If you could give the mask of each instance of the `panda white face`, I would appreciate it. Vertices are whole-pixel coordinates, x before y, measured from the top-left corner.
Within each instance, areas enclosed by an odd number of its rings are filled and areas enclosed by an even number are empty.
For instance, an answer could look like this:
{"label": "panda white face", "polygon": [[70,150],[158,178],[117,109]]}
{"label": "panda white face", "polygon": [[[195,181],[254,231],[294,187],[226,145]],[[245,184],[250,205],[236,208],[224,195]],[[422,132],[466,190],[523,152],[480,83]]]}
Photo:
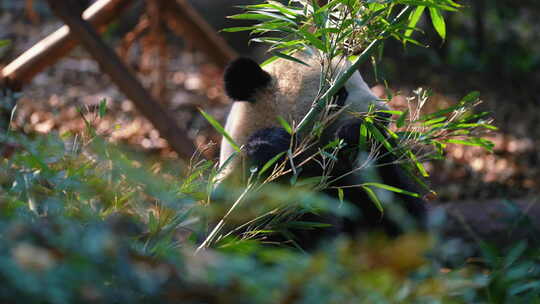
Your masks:
{"label": "panda white face", "polygon": [[[274,127],[279,127],[278,117],[282,117],[291,125],[298,124],[311,108],[320,93],[321,74],[321,66],[317,58],[304,54],[298,54],[298,58],[310,66],[303,65],[289,60],[279,59],[261,69],[252,59],[240,58],[232,62],[227,69],[224,76],[226,92],[234,102],[226,122],[225,129],[235,142],[240,146],[246,145],[250,137],[259,130]],[[387,106],[374,95],[359,73],[354,73],[339,93],[338,104],[346,106],[346,110],[338,117],[335,124],[350,119],[349,112],[367,112],[372,104],[376,110],[388,110]],[[232,146],[224,139],[221,144],[220,159],[221,166],[234,152]],[[336,62],[333,65],[334,74],[338,74],[351,65],[347,62]],[[233,161],[227,173],[238,164]]]}

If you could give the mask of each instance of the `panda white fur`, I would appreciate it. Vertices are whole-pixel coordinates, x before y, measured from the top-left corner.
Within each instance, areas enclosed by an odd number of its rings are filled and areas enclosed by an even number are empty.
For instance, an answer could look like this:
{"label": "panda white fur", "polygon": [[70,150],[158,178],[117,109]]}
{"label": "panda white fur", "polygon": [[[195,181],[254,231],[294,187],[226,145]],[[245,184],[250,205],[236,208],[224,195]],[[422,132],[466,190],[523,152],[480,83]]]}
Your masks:
{"label": "panda white fur", "polygon": [[[288,60],[279,59],[262,68],[250,58],[240,58],[230,63],[224,74],[224,84],[227,95],[234,101],[226,122],[225,130],[239,146],[244,146],[251,165],[262,166],[275,155],[289,148],[290,136],[280,125],[277,118],[282,117],[290,124],[299,123],[311,108],[318,94],[321,81],[321,68],[319,59],[305,53],[295,55],[309,66]],[[351,145],[358,142],[359,121],[347,113],[356,112],[367,112],[370,107],[374,106],[376,110],[388,110],[388,106],[374,95],[359,73],[355,72],[335,98],[339,106],[346,106],[346,111],[342,111],[325,133],[342,138]],[[380,226],[390,233],[394,233],[400,228],[390,219],[385,219],[363,191],[357,188],[346,188],[346,199],[359,206],[364,219],[362,223],[352,223],[350,228],[341,228],[353,232],[363,227]],[[384,183],[412,191],[416,190],[398,165],[381,166],[379,174]],[[425,211],[424,203],[419,200],[408,197],[397,197],[404,201],[404,209],[415,218],[423,222]],[[225,179],[238,174],[240,167],[240,157],[235,157],[223,171],[221,177]],[[221,142],[220,165],[224,165],[235,150],[225,138]],[[351,65],[345,60],[333,62],[332,67],[336,75]],[[358,184],[358,181],[347,180],[340,185],[348,185]],[[342,165],[342,170],[350,170],[354,163]],[[312,176],[317,176],[319,172],[313,172]],[[386,154],[385,158],[392,157],[391,154]],[[391,163],[391,159],[382,160]]]}

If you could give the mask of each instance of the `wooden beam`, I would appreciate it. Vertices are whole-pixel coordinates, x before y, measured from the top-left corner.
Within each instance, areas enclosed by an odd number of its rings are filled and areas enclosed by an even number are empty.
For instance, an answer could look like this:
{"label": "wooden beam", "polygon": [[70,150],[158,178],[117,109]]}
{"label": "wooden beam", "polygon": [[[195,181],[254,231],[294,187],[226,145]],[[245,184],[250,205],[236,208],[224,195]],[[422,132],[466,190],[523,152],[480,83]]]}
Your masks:
{"label": "wooden beam", "polygon": [[218,66],[224,68],[231,60],[235,59],[238,55],[227,43],[223,38],[216,33],[216,32],[192,6],[184,0],[161,0],[164,6],[164,13],[165,20],[170,29],[177,34],[185,38],[188,42],[193,44],[198,50],[204,53]]}
{"label": "wooden beam", "polygon": [[[0,73],[0,80],[13,90],[20,90],[23,86],[31,81],[33,77],[48,67],[54,64],[60,59],[70,52],[77,44],[77,42],[67,25],[62,27],[37,43],[32,47],[2,69]],[[130,0],[98,0],[85,10],[82,16],[96,28],[104,30],[106,25],[116,18],[121,11],[134,1]]]}
{"label": "wooden beam", "polygon": [[47,0],[52,11],[68,25],[73,35],[89,53],[99,64],[103,72],[105,72],[119,88],[135,105],[141,114],[143,114],[154,126],[163,138],[167,140],[170,145],[178,154],[182,158],[187,159],[191,157],[196,150],[193,143],[186,136],[186,132],[179,128],[172,117],[160,106],[144,88],[138,80],[128,69],[114,51],[104,43],[95,29],[87,22],[82,19],[76,12],[76,6],[72,0],[56,1],[58,0]]}

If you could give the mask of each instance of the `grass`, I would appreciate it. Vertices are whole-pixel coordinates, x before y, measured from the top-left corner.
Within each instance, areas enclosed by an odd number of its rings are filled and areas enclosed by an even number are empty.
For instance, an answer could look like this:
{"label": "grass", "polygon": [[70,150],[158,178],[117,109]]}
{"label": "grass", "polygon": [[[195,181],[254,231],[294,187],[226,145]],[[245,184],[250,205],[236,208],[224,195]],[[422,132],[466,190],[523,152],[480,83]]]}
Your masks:
{"label": "grass", "polygon": [[[307,190],[290,190],[263,188],[247,196],[245,203],[227,222],[244,234],[223,233],[210,249],[197,252],[211,222],[215,222],[224,211],[218,203],[208,205],[209,181],[216,172],[215,163],[194,159],[184,166],[176,161],[151,159],[109,143],[93,131],[89,130],[83,134],[31,136],[13,132],[1,136],[3,157],[0,161],[0,258],[0,299],[5,302],[46,303],[118,302],[143,303],[166,302],[205,303],[356,303],[364,301],[386,303],[497,303],[538,301],[538,249],[521,241],[507,251],[498,250],[488,244],[482,244],[479,262],[468,263],[464,260],[454,261],[451,267],[440,265],[439,251],[453,244],[423,234],[407,234],[392,240],[376,235],[357,240],[338,238],[307,254],[291,246],[263,246],[259,241],[267,228],[254,224],[258,218],[271,214],[276,222],[286,222],[295,217],[296,208],[278,209],[287,202],[298,201],[301,207],[308,210],[323,210],[329,203],[327,198]],[[248,189],[229,189],[225,201]],[[18,151],[6,153],[8,145],[18,145]]]}

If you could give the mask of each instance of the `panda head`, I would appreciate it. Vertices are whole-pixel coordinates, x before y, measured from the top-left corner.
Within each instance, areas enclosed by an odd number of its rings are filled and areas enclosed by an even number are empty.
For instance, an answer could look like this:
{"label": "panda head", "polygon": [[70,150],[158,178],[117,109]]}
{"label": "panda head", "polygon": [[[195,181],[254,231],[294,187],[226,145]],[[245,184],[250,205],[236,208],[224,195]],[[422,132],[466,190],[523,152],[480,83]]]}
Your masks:
{"label": "panda head", "polygon": [[[268,139],[285,141],[286,134],[282,132],[271,134],[275,137],[267,136],[271,128],[279,129],[278,116],[284,119],[291,125],[298,124],[311,108],[314,102],[320,94],[320,83],[324,81],[321,64],[318,57],[305,53],[300,53],[295,56],[307,65],[289,60],[279,59],[261,68],[256,62],[248,58],[239,58],[230,63],[224,72],[224,86],[227,95],[234,101],[226,123],[225,130],[237,145],[249,147],[250,138],[255,134],[264,134]],[[374,95],[359,73],[357,71],[347,82],[334,98],[336,106],[346,106],[346,111],[342,111],[333,124],[338,126],[353,117],[348,113],[355,112],[366,112],[374,105],[376,110],[388,110],[387,106]],[[228,141],[223,139],[220,154],[220,164],[224,163],[235,151]],[[345,60],[335,60],[329,67],[332,75],[338,75],[351,65]],[[237,165],[234,161],[227,172]],[[281,151],[268,151],[268,155]]]}
{"label": "panda head", "polygon": [[[266,104],[270,103],[284,110],[295,110],[290,117],[283,117],[297,119],[299,114],[306,113],[319,93],[322,74],[319,59],[306,53],[301,53],[295,56],[308,65],[304,65],[289,60],[279,59],[262,68],[252,59],[243,57],[237,59],[230,63],[224,72],[224,84],[227,95],[234,101],[248,102],[253,104],[258,103]],[[351,108],[350,111],[361,112],[367,112],[371,104],[380,109],[387,109],[386,105],[374,95],[359,73],[354,73],[338,94],[338,104],[342,102]],[[336,59],[330,66],[332,76],[338,75],[351,65],[347,61]]]}

